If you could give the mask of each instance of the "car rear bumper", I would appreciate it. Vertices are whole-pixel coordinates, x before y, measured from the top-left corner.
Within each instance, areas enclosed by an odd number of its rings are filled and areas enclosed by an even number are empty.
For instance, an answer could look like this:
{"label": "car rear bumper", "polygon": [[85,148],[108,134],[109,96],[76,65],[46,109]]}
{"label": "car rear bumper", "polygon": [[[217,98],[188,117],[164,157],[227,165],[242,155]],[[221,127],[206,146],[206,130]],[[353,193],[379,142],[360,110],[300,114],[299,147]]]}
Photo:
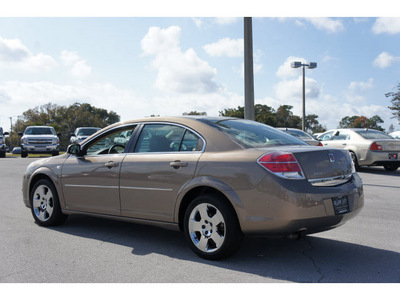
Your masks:
{"label": "car rear bumper", "polygon": [[358,162],[360,166],[374,166],[372,165],[380,166],[391,165],[395,164],[400,167],[400,160],[398,159],[391,159],[390,160],[389,155],[397,154],[397,157],[400,153],[400,150],[399,152],[393,151],[388,152],[386,151],[382,152],[374,151],[369,151],[366,156],[364,160],[359,160],[359,162]]}
{"label": "car rear bumper", "polygon": [[[246,235],[269,236],[282,236],[294,233],[303,232],[307,234],[324,231],[341,225],[352,218],[359,213],[364,204],[364,194],[361,180],[357,174],[353,174],[353,178],[350,182],[334,187],[316,187],[309,184],[307,180],[296,181],[296,189],[286,185],[286,188],[282,188],[274,190],[268,189],[271,185],[267,182],[259,186],[253,193],[254,197],[250,198],[242,198],[248,196],[248,191],[239,192],[239,196],[243,201],[243,207],[237,208],[238,215],[242,230]],[[348,200],[349,212],[341,214],[336,214],[333,203],[333,199],[344,196]],[[271,178],[268,180],[275,180]]]}

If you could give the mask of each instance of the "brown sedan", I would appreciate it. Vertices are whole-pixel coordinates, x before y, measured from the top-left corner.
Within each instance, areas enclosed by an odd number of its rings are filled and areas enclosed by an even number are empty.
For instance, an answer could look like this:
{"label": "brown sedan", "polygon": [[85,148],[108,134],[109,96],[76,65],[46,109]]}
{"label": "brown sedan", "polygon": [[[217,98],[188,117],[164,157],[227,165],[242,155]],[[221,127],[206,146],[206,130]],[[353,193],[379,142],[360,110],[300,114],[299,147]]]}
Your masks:
{"label": "brown sedan", "polygon": [[363,205],[364,199],[362,183],[354,168],[351,158],[347,150],[309,146],[300,140],[266,125],[251,121],[231,118],[189,117],[151,118],[114,124],[97,132],[80,144],[71,145],[65,155],[35,161],[28,166],[23,181],[23,201],[31,210],[36,223],[42,226],[61,225],[69,214],[85,214],[156,225],[183,231],[193,251],[201,257],[209,259],[219,259],[233,254],[241,244],[243,236],[282,236],[314,233],[334,228],[345,223],[359,212]]}

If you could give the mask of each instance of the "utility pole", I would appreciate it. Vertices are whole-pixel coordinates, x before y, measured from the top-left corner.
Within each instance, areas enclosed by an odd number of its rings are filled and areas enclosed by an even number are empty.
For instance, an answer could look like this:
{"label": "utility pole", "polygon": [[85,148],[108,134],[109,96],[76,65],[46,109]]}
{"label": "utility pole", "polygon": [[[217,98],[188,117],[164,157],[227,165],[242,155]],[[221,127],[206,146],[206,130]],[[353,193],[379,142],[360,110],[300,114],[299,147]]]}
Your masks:
{"label": "utility pole", "polygon": [[245,96],[244,119],[255,120],[254,103],[254,85],[253,62],[253,52],[252,29],[252,17],[244,17],[244,78],[245,92]]}
{"label": "utility pole", "polygon": [[11,134],[13,134],[12,121],[12,117],[10,117],[10,122],[11,124],[10,129],[10,133],[9,137],[10,141],[10,150],[11,152],[13,148],[12,143],[12,139],[13,135]]}

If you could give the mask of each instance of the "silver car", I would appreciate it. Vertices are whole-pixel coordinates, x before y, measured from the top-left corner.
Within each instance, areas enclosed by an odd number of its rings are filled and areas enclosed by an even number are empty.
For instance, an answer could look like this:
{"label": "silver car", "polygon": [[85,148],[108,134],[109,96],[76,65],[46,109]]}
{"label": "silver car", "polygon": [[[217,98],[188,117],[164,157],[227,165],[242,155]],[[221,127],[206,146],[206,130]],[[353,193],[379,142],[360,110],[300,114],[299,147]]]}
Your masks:
{"label": "silver car", "polygon": [[323,145],[332,148],[337,148],[349,150],[356,168],[358,170],[360,166],[383,166],[388,171],[396,171],[400,165],[399,155],[400,151],[400,141],[387,134],[377,130],[360,128],[356,128],[352,129],[338,129],[330,130],[321,135],[319,138]]}
{"label": "silver car", "polygon": [[[81,143],[70,145],[66,153],[57,157],[35,161],[29,165],[23,178],[23,201],[31,210],[34,220],[41,226],[61,225],[69,214],[87,214],[121,220],[150,224],[183,231],[190,246],[195,253],[206,259],[219,259],[231,255],[239,248],[244,236],[294,236],[319,232],[337,227],[356,216],[363,206],[364,198],[362,182],[355,170],[348,151],[308,145],[300,140],[266,125],[252,121],[232,118],[187,117],[136,119],[112,125],[99,131]],[[126,137],[121,144],[121,136]]]}

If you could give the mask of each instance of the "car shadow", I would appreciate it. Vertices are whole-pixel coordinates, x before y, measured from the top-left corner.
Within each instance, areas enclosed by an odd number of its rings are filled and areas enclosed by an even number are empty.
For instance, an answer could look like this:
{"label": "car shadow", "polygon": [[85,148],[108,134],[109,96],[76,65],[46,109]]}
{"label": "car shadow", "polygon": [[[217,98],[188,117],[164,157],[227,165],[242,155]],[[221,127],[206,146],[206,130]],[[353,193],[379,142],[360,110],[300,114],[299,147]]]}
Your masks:
{"label": "car shadow", "polygon": [[381,175],[390,176],[396,176],[400,177],[400,169],[397,169],[399,170],[393,172],[387,171],[382,167],[360,167],[360,169],[356,172],[361,173],[365,173]]}
{"label": "car shadow", "polygon": [[[239,251],[229,258],[221,261],[210,261],[199,258],[190,249],[182,233],[177,231],[171,231],[156,227],[81,215],[71,215],[64,226],[50,228],[54,230],[73,235],[132,248],[132,256],[144,256],[155,253],[176,259],[194,262],[234,271],[255,275],[254,282],[277,281],[285,281],[303,283],[308,282],[315,283],[319,282],[326,283],[400,283],[400,253],[316,236],[307,236],[298,240],[276,239],[245,238]],[[189,273],[184,282],[191,282]],[[192,281],[197,283],[198,277]]]}

